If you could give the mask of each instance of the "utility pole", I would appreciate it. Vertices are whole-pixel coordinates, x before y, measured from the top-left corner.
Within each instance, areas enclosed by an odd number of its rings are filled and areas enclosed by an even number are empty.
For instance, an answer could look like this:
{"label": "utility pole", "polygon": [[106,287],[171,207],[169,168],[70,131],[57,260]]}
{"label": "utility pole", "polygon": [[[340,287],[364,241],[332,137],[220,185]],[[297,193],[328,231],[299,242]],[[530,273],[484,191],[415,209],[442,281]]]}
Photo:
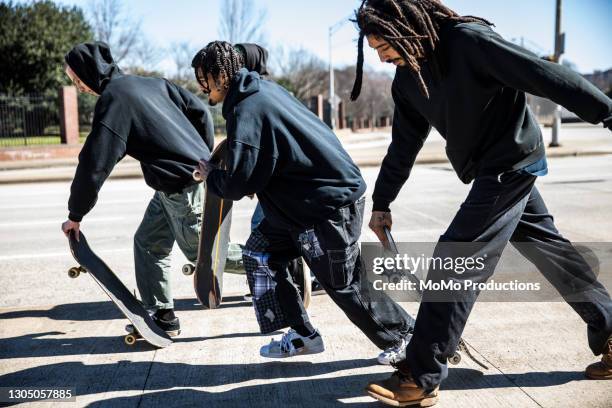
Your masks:
{"label": "utility pole", "polygon": [[328,101],[330,106],[330,126],[333,131],[336,127],[336,118],[335,95],[335,78],[333,66],[332,51],[332,37],[343,25],[349,21],[348,17],[337,22],[328,28],[329,68],[329,97]]}
{"label": "utility pole", "polygon": [[[562,24],[562,0],[556,0],[555,36],[554,47],[555,47],[553,59],[555,63],[559,63],[561,56],[564,52],[565,42],[565,33],[562,33],[561,22]],[[561,106],[556,105],[554,111],[554,118],[552,130],[552,138],[549,147],[560,147],[559,136],[561,124]]]}

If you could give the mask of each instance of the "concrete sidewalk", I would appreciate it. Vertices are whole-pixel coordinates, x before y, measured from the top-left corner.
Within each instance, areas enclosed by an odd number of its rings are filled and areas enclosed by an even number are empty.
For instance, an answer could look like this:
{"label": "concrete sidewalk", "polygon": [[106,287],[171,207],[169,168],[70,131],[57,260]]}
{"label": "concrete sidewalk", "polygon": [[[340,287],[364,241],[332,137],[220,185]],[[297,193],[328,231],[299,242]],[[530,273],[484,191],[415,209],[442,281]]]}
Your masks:
{"label": "concrete sidewalk", "polygon": [[[62,147],[17,149],[0,149],[0,184],[48,181],[69,181],[73,178],[80,147],[66,146]],[[562,146],[547,149],[547,157],[564,157],[608,154],[612,153],[612,134],[602,127],[584,124],[563,125],[561,137]],[[361,133],[339,132],[338,136],[350,155],[360,167],[379,166],[386,153],[391,137],[390,132],[367,132]],[[426,164],[447,163],[443,140],[437,131],[433,130],[417,158],[416,164]],[[116,166],[111,174],[110,178],[134,178],[143,177],[139,163],[131,158],[127,157]],[[547,145],[551,139],[551,128],[543,128],[543,134]]]}
{"label": "concrete sidewalk", "polygon": [[[48,307],[0,309],[0,318],[4,322],[0,330],[0,384],[5,387],[72,387],[76,389],[77,406],[148,407],[273,407],[382,406],[364,394],[363,388],[370,381],[386,377],[392,372],[391,368],[377,365],[374,358],[379,351],[343,316],[327,296],[315,296],[310,309],[311,319],[323,334],[326,344],[325,353],[278,361],[259,357],[259,349],[271,336],[259,336],[251,306],[236,293],[228,295],[220,310],[201,310],[195,299],[177,299],[176,305],[183,327],[182,335],[169,348],[156,350],[141,341],[131,348],[123,343],[121,335],[126,322],[109,301],[102,299],[84,303],[69,303]],[[465,357],[459,365],[450,367],[448,380],[443,383],[438,407],[610,407],[610,381],[585,380],[582,369],[595,359],[587,349],[584,325],[567,305],[559,303],[532,304],[506,304],[478,303],[463,336],[490,368],[485,371]],[[404,303],[404,307],[412,313],[416,312],[416,304]],[[33,406],[64,406],[61,402],[30,405]]]}

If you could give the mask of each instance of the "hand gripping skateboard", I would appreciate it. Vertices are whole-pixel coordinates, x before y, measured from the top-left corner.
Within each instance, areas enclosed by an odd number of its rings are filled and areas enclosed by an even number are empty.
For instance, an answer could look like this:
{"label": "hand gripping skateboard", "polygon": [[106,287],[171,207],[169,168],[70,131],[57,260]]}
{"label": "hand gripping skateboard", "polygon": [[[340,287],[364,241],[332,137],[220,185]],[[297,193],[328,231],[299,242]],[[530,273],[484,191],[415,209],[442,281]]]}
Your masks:
{"label": "hand gripping skateboard", "polygon": [[[195,266],[188,264],[183,267],[183,273],[188,274],[194,273],[194,287],[198,301],[206,308],[217,308],[222,302],[223,274],[227,255],[231,222],[232,201],[221,198],[215,195],[206,187],[203,214],[203,219],[198,248],[197,261]],[[214,149],[209,162],[221,169],[226,168],[227,143],[225,139]],[[201,177],[196,169],[193,175],[194,179],[201,181]]]}
{"label": "hand gripping skateboard", "polygon": [[69,233],[69,245],[73,256],[80,266],[71,268],[68,273],[71,278],[76,278],[82,273],[87,272],[91,277],[109,297],[112,301],[135,328],[136,332],[127,334],[124,338],[125,343],[131,346],[135,344],[137,339],[141,338],[154,346],[162,348],[172,344],[170,337],[160,328],[154,322],[149,314],[142,305],[103,261],[90,249],[84,234],[80,232],[79,242],[74,236],[74,232]]}
{"label": "hand gripping skateboard", "polygon": [[[460,339],[456,350],[452,356],[448,360],[450,364],[456,365],[460,363],[462,357],[461,353],[465,353],[469,358],[484,369],[489,369],[486,365],[477,359],[471,352],[469,348],[467,343],[462,339]],[[384,227],[383,229],[389,245],[386,249],[390,251],[395,255],[399,254],[398,248],[394,240],[388,227]],[[410,273],[406,275],[411,279],[419,281],[417,277]],[[417,292],[419,296],[419,300],[422,292],[417,281]]]}

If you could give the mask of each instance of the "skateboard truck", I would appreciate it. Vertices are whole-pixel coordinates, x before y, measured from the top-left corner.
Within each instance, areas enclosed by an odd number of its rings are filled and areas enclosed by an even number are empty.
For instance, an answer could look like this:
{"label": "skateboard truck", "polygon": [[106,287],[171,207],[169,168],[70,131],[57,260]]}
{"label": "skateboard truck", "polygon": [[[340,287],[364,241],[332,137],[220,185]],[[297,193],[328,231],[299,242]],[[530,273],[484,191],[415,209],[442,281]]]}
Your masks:
{"label": "skateboard truck", "polygon": [[136,343],[138,339],[142,338],[142,337],[133,327],[129,327],[133,325],[126,325],[125,329],[128,333],[128,334],[124,336],[124,341],[126,345],[130,346],[134,346]]}
{"label": "skateboard truck", "polygon": [[490,368],[484,364],[472,354],[464,340],[460,339],[457,349],[454,353],[448,360],[452,365],[458,365],[462,359],[461,352],[465,353],[471,360],[483,368],[487,370]]}
{"label": "skateboard truck", "polygon": [[68,275],[69,277],[74,279],[78,277],[82,273],[87,273],[87,270],[81,266],[77,266],[79,267],[73,267],[68,270]]}

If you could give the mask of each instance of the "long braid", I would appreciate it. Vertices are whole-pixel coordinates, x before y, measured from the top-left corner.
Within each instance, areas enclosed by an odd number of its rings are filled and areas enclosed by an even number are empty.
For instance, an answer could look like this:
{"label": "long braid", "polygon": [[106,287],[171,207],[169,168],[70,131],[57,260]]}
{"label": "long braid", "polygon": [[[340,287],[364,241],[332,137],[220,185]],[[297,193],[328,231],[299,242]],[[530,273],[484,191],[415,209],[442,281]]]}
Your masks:
{"label": "long braid", "polygon": [[[204,82],[210,73],[218,88],[224,87],[226,89],[229,87],[231,80],[244,65],[244,58],[241,52],[234,48],[230,43],[222,41],[215,41],[208,44],[196,54],[192,61],[192,66],[196,72],[196,77],[201,84]],[[223,85],[222,81],[223,77],[227,79]]]}
{"label": "long braid", "polygon": [[356,100],[361,92],[363,71],[363,47],[364,37],[371,34],[380,37],[388,42],[400,55],[418,84],[420,91],[425,97],[429,98],[429,91],[421,74],[422,62],[426,61],[431,70],[434,80],[439,80],[441,76],[441,67],[435,52],[437,46],[440,40],[439,33],[441,27],[448,23],[473,22],[493,26],[487,19],[471,16],[461,16],[442,4],[439,0],[364,0],[355,13],[355,17],[353,21],[357,23],[359,30],[358,52],[355,81],[351,95],[351,100]]}

